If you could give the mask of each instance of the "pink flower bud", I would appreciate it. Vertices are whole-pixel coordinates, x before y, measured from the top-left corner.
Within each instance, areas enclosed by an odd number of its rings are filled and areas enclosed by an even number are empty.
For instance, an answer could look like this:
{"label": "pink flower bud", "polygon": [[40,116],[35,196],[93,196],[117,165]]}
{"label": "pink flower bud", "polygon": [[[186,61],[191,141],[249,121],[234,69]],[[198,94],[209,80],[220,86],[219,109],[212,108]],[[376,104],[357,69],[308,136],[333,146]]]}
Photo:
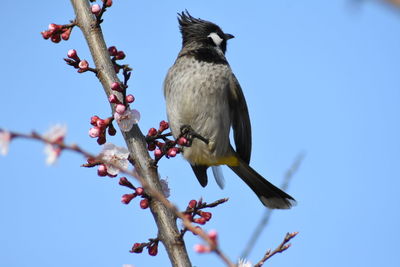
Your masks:
{"label": "pink flower bud", "polygon": [[74,49],[70,49],[67,54],[68,57],[75,60],[79,61],[80,60],[77,54],[77,51]]}
{"label": "pink flower bud", "polygon": [[143,195],[144,191],[145,190],[141,187],[137,187],[135,192],[136,192],[137,195]]}
{"label": "pink flower bud", "polygon": [[108,53],[109,51],[110,56],[116,56],[118,52],[117,48],[114,46],[112,46],[108,48]]}
{"label": "pink flower bud", "polygon": [[150,128],[147,135],[150,136],[155,136],[157,134],[157,130],[154,128]]}
{"label": "pink flower bud", "polygon": [[128,103],[130,103],[134,102],[135,98],[132,94],[130,94],[126,96],[126,102]]}
{"label": "pink flower bud", "polygon": [[115,110],[118,114],[122,115],[126,110],[126,109],[125,105],[121,104],[117,104],[115,108]]}
{"label": "pink flower bud", "polygon": [[209,238],[214,241],[218,240],[217,239],[217,237],[218,235],[216,230],[210,230],[208,233]]}
{"label": "pink flower bud", "polygon": [[180,137],[177,141],[178,144],[182,146],[188,145],[187,144],[188,142],[186,138],[184,137]]}
{"label": "pink flower bud", "polygon": [[115,91],[121,92],[123,91],[121,85],[117,82],[113,82],[111,85],[111,89]]}
{"label": "pink flower bud", "polygon": [[167,155],[170,157],[175,157],[179,151],[178,148],[174,147],[172,148],[171,148],[167,151]]}
{"label": "pink flower bud", "polygon": [[99,137],[99,136],[101,132],[101,130],[97,127],[93,127],[92,128],[91,127],[89,131],[89,135],[91,138],[95,138]]}
{"label": "pink flower bud", "polygon": [[97,171],[98,175],[102,177],[107,176],[108,172],[107,174],[107,169],[105,165],[104,164],[100,164],[102,165],[99,165]]}
{"label": "pink flower bud", "polygon": [[145,198],[141,200],[140,203],[140,207],[143,209],[147,209],[149,206],[149,200],[146,198]]}
{"label": "pink flower bud", "polygon": [[206,253],[210,252],[210,248],[207,246],[201,244],[197,244],[194,246],[194,250],[198,253]]}
{"label": "pink flower bud", "polygon": [[101,9],[100,5],[96,4],[95,4],[91,6],[91,10],[92,14],[96,15],[97,16],[100,14],[101,10]]}
{"label": "pink flower bud", "polygon": [[105,120],[99,118],[96,122],[96,126],[101,129],[104,128],[105,128],[106,124]]}
{"label": "pink flower bud", "polygon": [[121,103],[118,99],[116,95],[112,94],[109,96],[109,102],[115,104],[121,104]]}
{"label": "pink flower bud", "polygon": [[96,115],[95,115],[91,117],[90,120],[90,124],[94,126],[97,126],[97,120],[101,119]]}
{"label": "pink flower bud", "polygon": [[114,57],[118,60],[121,60],[125,58],[126,56],[124,52],[122,51],[118,51],[116,56]]}
{"label": "pink flower bud", "polygon": [[81,60],[83,61],[80,61],[78,65],[79,67],[82,71],[86,71],[88,69],[89,65],[89,63],[85,60]]}
{"label": "pink flower bud", "polygon": [[53,32],[56,31],[60,30],[62,29],[62,25],[59,25],[52,23],[50,25],[49,23],[48,29]]}
{"label": "pink flower bud", "polygon": [[66,41],[68,40],[71,34],[72,30],[72,28],[64,28],[63,31],[62,35],[61,33],[61,38]]}
{"label": "pink flower bud", "polygon": [[160,158],[162,155],[162,151],[159,149],[155,149],[154,151],[154,155],[156,159]]}
{"label": "pink flower bud", "polygon": [[134,194],[124,194],[121,199],[121,202],[124,204],[129,204],[132,199],[136,197],[136,194],[132,193]]}

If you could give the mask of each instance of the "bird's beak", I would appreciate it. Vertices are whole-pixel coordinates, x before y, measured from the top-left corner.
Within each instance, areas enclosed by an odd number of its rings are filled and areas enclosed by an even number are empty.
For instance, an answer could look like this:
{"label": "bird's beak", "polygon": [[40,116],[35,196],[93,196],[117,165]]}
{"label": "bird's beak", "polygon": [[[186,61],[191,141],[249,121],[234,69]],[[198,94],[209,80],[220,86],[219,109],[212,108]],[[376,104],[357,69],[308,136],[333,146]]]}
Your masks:
{"label": "bird's beak", "polygon": [[235,38],[235,36],[231,34],[225,34],[226,41],[227,40],[234,38]]}

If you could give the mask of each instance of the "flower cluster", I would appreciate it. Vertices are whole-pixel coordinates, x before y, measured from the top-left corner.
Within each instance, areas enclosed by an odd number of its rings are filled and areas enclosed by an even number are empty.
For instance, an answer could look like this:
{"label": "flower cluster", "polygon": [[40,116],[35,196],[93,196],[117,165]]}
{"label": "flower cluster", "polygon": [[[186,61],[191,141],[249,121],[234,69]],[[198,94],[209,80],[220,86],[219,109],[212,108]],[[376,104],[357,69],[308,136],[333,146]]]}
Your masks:
{"label": "flower cluster", "polygon": [[41,32],[42,35],[45,40],[50,39],[53,43],[58,43],[62,40],[68,40],[72,31],[72,30],[75,25],[74,23],[69,24],[65,25],[60,25],[52,23],[48,25],[48,30]]}
{"label": "flower cluster", "polygon": [[[120,170],[127,170],[129,166],[129,162],[128,159],[129,155],[129,151],[125,148],[116,146],[111,143],[106,143],[103,147],[102,151],[98,157],[100,161],[98,161],[94,164],[98,165],[98,175],[103,176],[116,177]],[[92,162],[87,162],[90,163]]]}

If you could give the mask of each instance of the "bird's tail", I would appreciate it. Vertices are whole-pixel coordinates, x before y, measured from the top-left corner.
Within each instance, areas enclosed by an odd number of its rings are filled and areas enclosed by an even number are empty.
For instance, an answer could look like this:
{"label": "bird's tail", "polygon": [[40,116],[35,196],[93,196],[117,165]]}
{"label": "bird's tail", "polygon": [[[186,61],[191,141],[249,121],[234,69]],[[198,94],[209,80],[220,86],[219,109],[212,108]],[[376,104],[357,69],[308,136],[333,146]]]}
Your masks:
{"label": "bird's tail", "polygon": [[288,209],[295,205],[296,203],[295,199],[280,189],[269,182],[258,173],[245,162],[239,158],[239,165],[235,166],[229,166],[254,192],[259,198],[262,203],[267,207],[273,209]]}

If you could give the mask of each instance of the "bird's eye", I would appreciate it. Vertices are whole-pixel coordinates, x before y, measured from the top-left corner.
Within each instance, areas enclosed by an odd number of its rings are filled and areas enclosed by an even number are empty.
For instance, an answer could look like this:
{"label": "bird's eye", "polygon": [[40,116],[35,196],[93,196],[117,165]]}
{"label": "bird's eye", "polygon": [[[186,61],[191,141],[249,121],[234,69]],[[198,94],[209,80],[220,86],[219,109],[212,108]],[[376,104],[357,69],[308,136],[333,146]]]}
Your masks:
{"label": "bird's eye", "polygon": [[217,33],[213,32],[211,33],[207,36],[212,42],[213,42],[215,46],[220,46],[223,41],[223,40]]}

